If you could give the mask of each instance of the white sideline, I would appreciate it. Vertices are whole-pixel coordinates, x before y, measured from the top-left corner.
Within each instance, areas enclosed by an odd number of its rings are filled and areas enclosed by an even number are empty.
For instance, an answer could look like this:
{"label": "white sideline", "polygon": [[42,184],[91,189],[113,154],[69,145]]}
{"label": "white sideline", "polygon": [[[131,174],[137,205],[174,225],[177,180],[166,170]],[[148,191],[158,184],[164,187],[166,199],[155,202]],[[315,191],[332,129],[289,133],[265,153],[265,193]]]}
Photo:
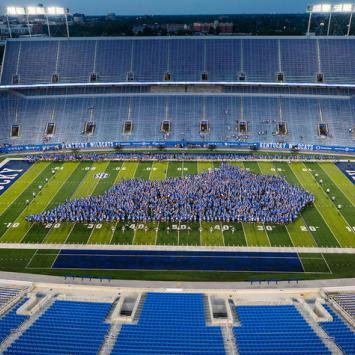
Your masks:
{"label": "white sideline", "polygon": [[120,245],[90,244],[53,244],[31,243],[0,243],[0,249],[49,249],[56,250],[60,249],[73,250],[132,250],[161,251],[188,251],[192,252],[200,251],[233,252],[272,252],[281,253],[285,252],[300,253],[312,253],[335,254],[355,254],[355,248],[340,248],[335,247],[331,248],[313,247],[276,247],[244,246],[227,247],[223,246],[190,246],[139,245]]}

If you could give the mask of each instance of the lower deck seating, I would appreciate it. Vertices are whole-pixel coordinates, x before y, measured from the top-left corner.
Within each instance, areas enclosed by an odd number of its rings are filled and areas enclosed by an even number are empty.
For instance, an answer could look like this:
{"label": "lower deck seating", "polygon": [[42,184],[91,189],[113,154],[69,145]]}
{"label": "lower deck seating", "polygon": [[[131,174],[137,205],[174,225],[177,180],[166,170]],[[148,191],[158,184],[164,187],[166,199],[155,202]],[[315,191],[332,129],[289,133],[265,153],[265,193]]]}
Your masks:
{"label": "lower deck seating", "polygon": [[241,324],[241,327],[234,327],[233,330],[239,354],[319,354],[330,354],[330,352],[318,336],[293,305],[282,305],[280,306],[236,306],[236,312]]}
{"label": "lower deck seating", "polygon": [[325,331],[334,341],[337,345],[346,355],[355,354],[355,334],[354,329],[351,329],[350,325],[346,324],[338,314],[328,305],[323,305],[333,318],[333,322],[321,322],[320,325]]}
{"label": "lower deck seating", "polygon": [[[206,312],[203,294],[159,293],[147,293],[137,314],[138,323],[124,324],[120,329],[111,354],[123,355],[173,355],[221,355],[226,353],[221,327],[206,325]],[[98,354],[103,346],[111,325],[104,322],[112,307],[111,303],[68,301],[57,300],[49,307],[21,334],[15,331],[30,317],[17,314],[18,309],[28,300],[24,298],[0,317],[0,344],[13,332],[17,336],[3,354],[36,355],[91,355]],[[286,354],[312,354],[322,355],[330,354],[330,351],[294,305],[244,305],[236,307],[236,315],[241,325],[233,328],[235,344],[239,354]],[[326,310],[334,317],[332,321],[319,323],[328,336],[344,354],[355,355],[355,331],[329,305],[325,305]]]}
{"label": "lower deck seating", "polygon": [[342,294],[335,294],[328,296],[332,299],[351,317],[355,322],[355,293],[344,293]]}
{"label": "lower deck seating", "polygon": [[148,293],[137,325],[123,325],[116,342],[112,354],[135,354],[152,354],[156,355],[161,354],[199,354],[204,355],[211,354],[216,355],[225,353],[222,335],[220,327],[206,326],[205,319],[203,298],[203,294],[172,294]]}
{"label": "lower deck seating", "polygon": [[7,304],[16,298],[20,296],[21,292],[23,292],[24,288],[18,287],[14,287],[0,286],[0,311],[3,307],[7,307]]}
{"label": "lower deck seating", "polygon": [[24,321],[29,318],[27,316],[19,315],[16,314],[17,310],[26,302],[26,300],[22,300],[13,307],[7,311],[4,315],[0,317],[0,342],[1,342],[7,338],[12,332],[19,328]]}
{"label": "lower deck seating", "polygon": [[[306,95],[285,96],[281,99],[271,93],[266,96],[239,96],[235,94],[201,95],[192,93],[188,95],[143,94],[105,95],[86,95],[19,96],[9,93],[0,93],[0,141],[12,145],[73,143],[110,142],[198,142],[235,142],[244,141],[249,142],[353,146],[355,100],[341,95],[337,97],[322,96],[321,98]],[[168,120],[170,124],[169,134],[163,133],[161,129],[163,120]],[[285,134],[278,134],[279,130],[277,123],[283,121]],[[320,134],[319,123],[325,124],[327,135]],[[241,132],[237,122],[243,121],[246,129],[245,134]],[[125,133],[125,125],[129,121],[131,125],[130,133]],[[205,131],[201,131],[202,121],[205,121]],[[51,134],[47,134],[49,122],[51,126]],[[89,126],[94,129],[88,131]]]}
{"label": "lower deck seating", "polygon": [[18,339],[14,341],[4,354],[24,354],[28,355],[35,354],[37,355],[54,354],[58,355],[63,354],[83,354],[87,355],[92,354],[97,354],[103,343],[110,326],[103,322],[111,307],[111,303],[99,303],[68,301],[55,301]]}

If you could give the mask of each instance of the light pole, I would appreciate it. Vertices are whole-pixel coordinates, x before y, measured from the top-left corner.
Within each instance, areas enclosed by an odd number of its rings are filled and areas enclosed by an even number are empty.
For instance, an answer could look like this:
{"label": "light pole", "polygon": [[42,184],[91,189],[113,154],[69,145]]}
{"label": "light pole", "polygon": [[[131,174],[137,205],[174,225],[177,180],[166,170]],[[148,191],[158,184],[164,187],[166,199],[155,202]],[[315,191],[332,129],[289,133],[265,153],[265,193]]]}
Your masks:
{"label": "light pole", "polygon": [[330,12],[329,15],[328,23],[327,32],[327,36],[329,36],[330,32],[331,24],[332,16],[332,12]]}
{"label": "light pole", "polygon": [[17,7],[11,6],[6,8],[6,16],[8,28],[9,30],[10,38],[12,38],[11,23],[10,25],[9,17],[21,17],[19,16],[25,17],[30,38],[32,35],[30,18],[33,16],[43,16],[45,17],[48,30],[48,36],[51,37],[51,33],[49,20],[49,16],[60,17],[64,16],[65,20],[66,32],[68,39],[70,35],[69,31],[68,14],[68,9],[61,7],[49,7],[45,8],[42,6],[28,6],[27,8],[23,7]]}
{"label": "light pole", "polygon": [[349,24],[348,25],[347,36],[351,35],[350,34],[352,22],[353,15],[354,11],[353,10],[350,14]]}
{"label": "light pole", "polygon": [[10,22],[9,17],[15,17],[26,16],[26,12],[24,7],[22,7],[8,6],[6,9],[6,16],[7,22],[10,38],[12,38],[12,33],[11,26]]}
{"label": "light pole", "polygon": [[310,33],[311,27],[311,22],[313,13],[317,13],[324,14],[329,13],[329,16],[327,30],[327,36],[329,36],[331,29],[331,25],[333,14],[344,14],[349,13],[350,17],[346,35],[349,36],[350,34],[353,16],[355,9],[355,4],[349,3],[332,4],[326,3],[321,4],[309,5],[307,7],[307,11],[309,14],[309,18],[307,30],[307,35],[311,34]]}
{"label": "light pole", "polygon": [[312,17],[313,12],[309,12],[308,29],[307,27],[307,36],[311,35],[310,34],[311,23]]}
{"label": "light pole", "polygon": [[46,12],[47,16],[54,16],[58,17],[60,16],[64,16],[65,20],[66,29],[67,37],[69,38],[70,36],[68,18],[68,9],[67,9],[63,7],[57,7],[51,6],[53,7],[48,7]]}
{"label": "light pole", "polygon": [[6,15],[6,17],[8,28],[10,38],[12,38],[12,33],[10,24],[8,15]]}

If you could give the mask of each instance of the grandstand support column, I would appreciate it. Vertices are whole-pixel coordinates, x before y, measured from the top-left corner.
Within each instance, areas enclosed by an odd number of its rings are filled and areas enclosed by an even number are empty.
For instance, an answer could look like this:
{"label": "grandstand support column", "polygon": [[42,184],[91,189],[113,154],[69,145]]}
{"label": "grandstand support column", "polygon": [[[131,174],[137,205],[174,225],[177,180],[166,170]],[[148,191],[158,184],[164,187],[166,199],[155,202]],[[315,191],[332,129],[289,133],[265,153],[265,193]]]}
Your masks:
{"label": "grandstand support column", "polygon": [[48,36],[51,37],[51,33],[50,28],[48,15],[44,16],[46,17],[46,21],[48,32]]}
{"label": "grandstand support column", "polygon": [[9,19],[9,18],[7,15],[6,18],[9,34],[10,38],[12,38],[12,33],[10,24]]}
{"label": "grandstand support column", "polygon": [[26,14],[27,25],[30,39],[32,36],[32,34],[30,25],[29,18],[28,14]]}
{"label": "grandstand support column", "polygon": [[327,36],[331,35],[330,34],[331,23],[332,17],[332,12],[330,12],[329,15],[328,25],[327,32]]}
{"label": "grandstand support column", "polygon": [[309,18],[307,30],[307,36],[311,35],[310,34],[311,23],[312,17],[312,12],[309,13]]}
{"label": "grandstand support column", "polygon": [[68,21],[68,17],[67,10],[65,10],[65,18],[66,28],[67,34],[67,38],[70,38],[69,26]]}
{"label": "grandstand support column", "polygon": [[349,23],[348,25],[347,36],[349,36],[351,31],[351,27],[352,23],[353,15],[354,12],[352,11],[350,15]]}

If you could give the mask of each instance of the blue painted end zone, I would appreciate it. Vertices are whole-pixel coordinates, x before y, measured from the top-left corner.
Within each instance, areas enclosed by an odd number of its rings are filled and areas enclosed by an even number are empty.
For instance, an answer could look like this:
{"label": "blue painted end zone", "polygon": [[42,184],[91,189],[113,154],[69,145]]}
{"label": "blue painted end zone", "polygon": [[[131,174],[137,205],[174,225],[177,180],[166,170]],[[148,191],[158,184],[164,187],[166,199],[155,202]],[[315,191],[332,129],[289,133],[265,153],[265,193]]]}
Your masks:
{"label": "blue painted end zone", "polygon": [[33,164],[26,160],[9,160],[9,161],[4,164],[4,165],[0,167],[0,195],[6,191],[6,190],[12,186],[12,184],[16,182],[18,178],[20,178],[31,166]]}
{"label": "blue painted end zone", "polygon": [[351,162],[346,163],[344,162],[340,162],[336,163],[336,165],[348,178],[355,186],[355,163]]}
{"label": "blue painted end zone", "polygon": [[245,252],[184,252],[174,251],[170,252],[158,251],[126,251],[62,250],[59,254],[52,268],[55,269],[83,269],[116,270],[127,270],[192,271],[247,272],[304,272],[301,262],[296,253],[267,253]]}

